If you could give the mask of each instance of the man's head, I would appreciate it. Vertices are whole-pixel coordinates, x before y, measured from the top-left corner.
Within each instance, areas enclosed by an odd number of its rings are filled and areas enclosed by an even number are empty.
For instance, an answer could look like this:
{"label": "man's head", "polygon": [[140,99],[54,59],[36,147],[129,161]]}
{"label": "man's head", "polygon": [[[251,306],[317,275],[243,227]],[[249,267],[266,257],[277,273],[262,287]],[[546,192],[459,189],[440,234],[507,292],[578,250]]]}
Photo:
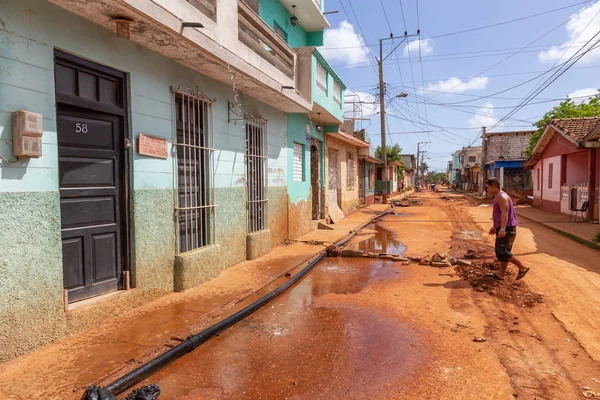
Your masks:
{"label": "man's head", "polygon": [[493,177],[491,178],[490,178],[485,181],[486,191],[489,195],[495,196],[496,195],[500,192],[501,188],[500,187],[500,183],[498,179],[494,177]]}

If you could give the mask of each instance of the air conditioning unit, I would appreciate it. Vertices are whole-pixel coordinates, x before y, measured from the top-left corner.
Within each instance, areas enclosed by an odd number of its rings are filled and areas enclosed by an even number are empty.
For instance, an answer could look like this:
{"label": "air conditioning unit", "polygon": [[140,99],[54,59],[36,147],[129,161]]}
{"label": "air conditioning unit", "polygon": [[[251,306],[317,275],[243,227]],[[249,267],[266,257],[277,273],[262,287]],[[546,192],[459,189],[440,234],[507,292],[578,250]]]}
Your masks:
{"label": "air conditioning unit", "polygon": [[42,154],[42,145],[41,140],[43,132],[43,118],[41,114],[26,111],[22,110],[18,110],[12,114],[13,136],[13,152],[15,157],[24,157],[39,158]]}

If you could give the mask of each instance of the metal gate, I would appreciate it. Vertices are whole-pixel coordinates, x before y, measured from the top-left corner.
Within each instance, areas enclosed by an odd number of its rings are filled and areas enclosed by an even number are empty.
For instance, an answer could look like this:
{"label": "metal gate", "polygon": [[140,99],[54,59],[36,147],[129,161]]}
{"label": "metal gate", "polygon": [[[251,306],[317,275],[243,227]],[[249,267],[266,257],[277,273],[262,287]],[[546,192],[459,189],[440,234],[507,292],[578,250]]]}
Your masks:
{"label": "metal gate", "polygon": [[363,160],[359,160],[358,167],[358,176],[359,198],[359,202],[362,204],[366,204],[365,183],[365,161]]}
{"label": "metal gate", "polygon": [[248,198],[248,232],[251,233],[267,229],[268,213],[267,182],[267,164],[268,160],[267,151],[267,121],[258,115],[252,114],[246,114],[244,118],[246,125],[246,166]]}
{"label": "metal gate", "polygon": [[321,165],[321,142],[311,138],[311,181],[312,203],[312,220],[319,220],[323,218],[322,213]]}

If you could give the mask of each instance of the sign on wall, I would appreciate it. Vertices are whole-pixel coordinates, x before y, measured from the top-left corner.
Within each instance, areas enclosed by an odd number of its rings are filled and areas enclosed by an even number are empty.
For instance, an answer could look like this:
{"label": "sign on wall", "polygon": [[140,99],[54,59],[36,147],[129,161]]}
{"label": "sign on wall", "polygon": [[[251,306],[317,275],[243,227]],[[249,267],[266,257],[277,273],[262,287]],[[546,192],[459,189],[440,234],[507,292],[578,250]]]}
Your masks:
{"label": "sign on wall", "polygon": [[162,138],[152,136],[140,133],[138,137],[137,150],[138,154],[153,157],[167,159],[168,157],[168,153],[167,140]]}

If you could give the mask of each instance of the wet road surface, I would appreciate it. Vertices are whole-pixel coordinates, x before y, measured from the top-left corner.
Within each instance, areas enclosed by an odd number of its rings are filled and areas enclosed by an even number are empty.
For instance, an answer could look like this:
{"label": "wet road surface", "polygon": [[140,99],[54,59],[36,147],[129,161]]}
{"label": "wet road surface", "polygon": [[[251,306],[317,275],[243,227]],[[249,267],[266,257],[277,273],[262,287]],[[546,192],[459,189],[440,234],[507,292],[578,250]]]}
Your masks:
{"label": "wet road surface", "polygon": [[[424,350],[419,344],[419,334],[411,329],[408,324],[386,315],[383,311],[354,304],[351,297],[376,281],[402,279],[402,273],[393,263],[370,259],[326,258],[295,286],[257,312],[146,380],[142,384],[155,383],[161,387],[161,399],[262,399],[371,398],[391,384],[401,388],[403,379],[409,381],[411,372],[424,358]],[[404,245],[396,240],[393,233],[377,225],[371,225],[366,230],[376,234],[356,238],[352,245],[366,251],[400,253],[405,250]]]}

